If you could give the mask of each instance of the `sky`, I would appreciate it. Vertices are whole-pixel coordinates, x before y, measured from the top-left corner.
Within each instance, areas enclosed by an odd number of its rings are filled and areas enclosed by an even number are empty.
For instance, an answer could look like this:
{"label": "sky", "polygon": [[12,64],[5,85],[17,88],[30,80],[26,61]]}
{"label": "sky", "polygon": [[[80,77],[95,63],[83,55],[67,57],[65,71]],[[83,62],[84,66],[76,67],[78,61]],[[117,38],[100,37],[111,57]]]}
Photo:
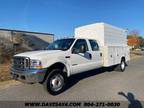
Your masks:
{"label": "sky", "polygon": [[138,30],[140,34],[144,37],[144,0],[0,0],[0,28],[12,29],[30,31],[49,33],[55,34],[56,38],[68,36],[73,36],[74,34],[74,28],[84,25],[89,24],[100,22],[104,22],[110,24],[120,27],[124,29],[128,29],[129,31],[134,30]]}

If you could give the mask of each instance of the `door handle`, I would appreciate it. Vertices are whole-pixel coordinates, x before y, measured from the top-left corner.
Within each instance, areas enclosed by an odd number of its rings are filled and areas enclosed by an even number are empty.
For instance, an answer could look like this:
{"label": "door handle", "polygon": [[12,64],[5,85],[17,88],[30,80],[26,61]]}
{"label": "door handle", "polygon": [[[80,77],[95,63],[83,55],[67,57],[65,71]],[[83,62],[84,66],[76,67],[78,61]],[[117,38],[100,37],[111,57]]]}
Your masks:
{"label": "door handle", "polygon": [[102,57],[102,53],[100,53],[101,58]]}
{"label": "door handle", "polygon": [[65,56],[65,58],[70,58],[70,56]]}
{"label": "door handle", "polygon": [[92,59],[92,54],[89,54],[89,58]]}

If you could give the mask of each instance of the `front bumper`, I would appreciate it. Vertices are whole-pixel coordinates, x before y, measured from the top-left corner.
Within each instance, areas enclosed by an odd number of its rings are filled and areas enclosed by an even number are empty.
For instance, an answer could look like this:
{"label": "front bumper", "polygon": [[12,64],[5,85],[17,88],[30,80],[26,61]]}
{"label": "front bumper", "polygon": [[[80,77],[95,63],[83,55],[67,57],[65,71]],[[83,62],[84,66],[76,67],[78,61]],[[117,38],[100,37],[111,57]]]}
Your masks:
{"label": "front bumper", "polygon": [[20,81],[24,83],[35,83],[42,82],[44,78],[45,74],[47,70],[48,69],[37,69],[23,70],[25,71],[18,70],[11,68],[11,72],[10,72],[13,79]]}

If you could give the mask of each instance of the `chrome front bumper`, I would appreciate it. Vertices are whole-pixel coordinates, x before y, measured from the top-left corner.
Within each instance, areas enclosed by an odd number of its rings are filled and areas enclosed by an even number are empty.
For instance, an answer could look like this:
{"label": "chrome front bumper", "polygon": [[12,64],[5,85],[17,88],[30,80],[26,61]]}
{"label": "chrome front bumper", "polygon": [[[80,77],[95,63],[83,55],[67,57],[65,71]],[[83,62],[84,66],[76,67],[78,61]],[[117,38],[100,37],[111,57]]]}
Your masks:
{"label": "chrome front bumper", "polygon": [[45,74],[47,70],[48,69],[37,69],[23,70],[25,71],[18,70],[11,68],[11,75],[13,79],[20,81],[24,83],[35,83],[42,82],[44,78]]}

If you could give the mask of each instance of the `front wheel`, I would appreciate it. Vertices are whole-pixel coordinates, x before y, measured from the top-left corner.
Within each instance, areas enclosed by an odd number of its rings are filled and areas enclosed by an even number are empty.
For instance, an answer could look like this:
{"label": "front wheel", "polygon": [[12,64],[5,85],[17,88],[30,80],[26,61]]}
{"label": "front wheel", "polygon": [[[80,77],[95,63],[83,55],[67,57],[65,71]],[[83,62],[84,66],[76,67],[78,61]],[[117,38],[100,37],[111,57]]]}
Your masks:
{"label": "front wheel", "polygon": [[55,69],[53,70],[52,70],[48,76],[46,81],[45,82],[45,87],[48,92],[53,95],[58,95],[59,94],[64,90],[66,82],[66,77],[64,73],[59,69]]}

